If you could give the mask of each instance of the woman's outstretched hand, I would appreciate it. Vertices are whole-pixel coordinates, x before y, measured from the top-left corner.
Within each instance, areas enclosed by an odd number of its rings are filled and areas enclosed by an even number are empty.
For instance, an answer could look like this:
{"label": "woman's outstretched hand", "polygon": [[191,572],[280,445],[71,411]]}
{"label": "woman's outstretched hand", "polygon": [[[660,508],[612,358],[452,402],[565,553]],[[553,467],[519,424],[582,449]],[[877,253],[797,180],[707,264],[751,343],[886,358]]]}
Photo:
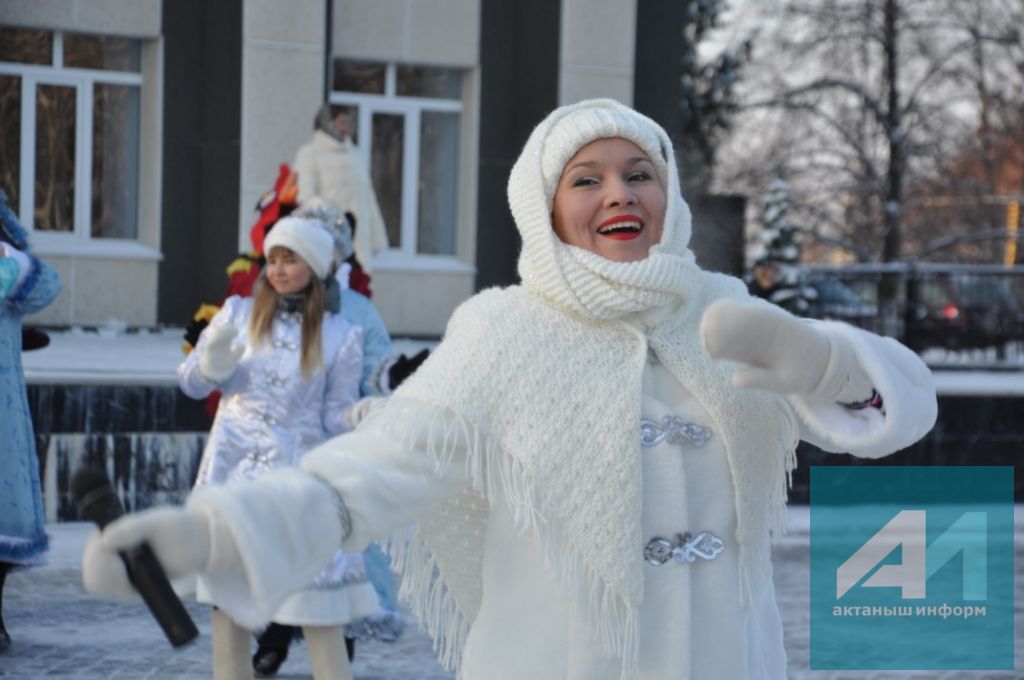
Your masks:
{"label": "woman's outstretched hand", "polygon": [[831,351],[829,339],[810,324],[775,306],[765,303],[724,299],[710,304],[703,314],[699,331],[702,344],[712,358],[730,360],[745,364],[734,372],[732,381],[737,387],[763,389],[783,393],[810,393],[820,386],[828,365]]}
{"label": "woman's outstretched hand", "polygon": [[210,555],[210,531],[206,517],[198,512],[178,507],[160,507],[124,516],[113,522],[102,531],[92,534],[85,545],[82,562],[83,582],[87,591],[97,595],[129,600],[138,599],[139,595],[130,582],[123,563],[117,553],[147,541],[170,580],[192,574],[206,566]]}

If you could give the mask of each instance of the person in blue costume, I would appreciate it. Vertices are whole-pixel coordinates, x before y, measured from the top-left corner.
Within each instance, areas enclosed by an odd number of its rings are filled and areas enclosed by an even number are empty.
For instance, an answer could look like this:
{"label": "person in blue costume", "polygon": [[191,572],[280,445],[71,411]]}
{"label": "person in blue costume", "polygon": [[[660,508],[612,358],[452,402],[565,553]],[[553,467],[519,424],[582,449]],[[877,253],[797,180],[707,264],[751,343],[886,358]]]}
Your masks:
{"label": "person in blue costume", "polygon": [[0,190],[0,440],[3,444],[0,454],[0,653],[10,648],[11,639],[5,627],[2,615],[3,589],[7,574],[14,570],[44,564],[48,545],[38,463],[21,359],[23,317],[43,308],[55,299],[61,289],[61,280],[53,268],[30,253],[26,231],[19,225],[4,193]]}

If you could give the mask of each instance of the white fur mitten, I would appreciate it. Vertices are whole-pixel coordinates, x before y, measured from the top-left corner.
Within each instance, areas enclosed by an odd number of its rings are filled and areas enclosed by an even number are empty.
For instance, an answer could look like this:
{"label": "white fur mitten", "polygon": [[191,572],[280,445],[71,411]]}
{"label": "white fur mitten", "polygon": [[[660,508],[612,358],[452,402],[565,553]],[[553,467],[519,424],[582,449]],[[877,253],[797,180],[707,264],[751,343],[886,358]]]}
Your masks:
{"label": "white fur mitten", "polygon": [[231,376],[245,350],[244,345],[232,346],[233,342],[238,334],[237,328],[230,325],[219,325],[208,327],[204,333],[208,336],[199,361],[199,370],[203,377],[211,382],[219,384]]}
{"label": "white fur mitten", "polygon": [[805,394],[809,399],[845,403],[871,397],[871,382],[859,365],[852,347],[840,337],[823,333],[810,322],[798,318],[778,307],[764,303],[726,299],[715,302],[705,310],[700,326],[701,342],[712,358],[730,360],[745,364],[734,372],[732,380],[737,387],[764,389],[789,394]]}
{"label": "white fur mitten", "polygon": [[350,407],[346,415],[346,421],[353,430],[373,411],[382,406],[385,401],[383,397],[365,397],[354,404]]}
{"label": "white fur mitten", "polygon": [[83,583],[87,591],[98,595],[122,599],[138,599],[139,595],[130,582],[124,565],[117,553],[144,542],[148,543],[170,580],[189,575],[205,567],[210,557],[210,531],[207,517],[200,512],[177,507],[160,507],[124,516],[109,525],[102,533],[96,531],[87,539],[82,558]]}

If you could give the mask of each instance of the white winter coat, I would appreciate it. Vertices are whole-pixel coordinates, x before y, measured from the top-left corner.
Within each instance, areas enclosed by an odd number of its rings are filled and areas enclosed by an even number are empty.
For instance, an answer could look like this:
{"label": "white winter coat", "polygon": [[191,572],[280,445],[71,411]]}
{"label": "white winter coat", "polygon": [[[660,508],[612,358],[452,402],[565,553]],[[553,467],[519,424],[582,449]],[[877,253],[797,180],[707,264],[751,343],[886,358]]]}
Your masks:
{"label": "white winter coat", "polygon": [[[774,680],[786,677],[782,630],[770,578],[748,604],[742,601],[738,580],[734,474],[723,444],[728,437],[693,395],[656,359],[642,362],[640,415],[656,421],[669,414],[709,428],[713,435],[703,447],[664,443],[639,450],[643,480],[642,533],[645,539],[687,531],[711,531],[725,541],[726,548],[714,561],[643,567],[644,595],[638,618],[639,676],[644,680],[721,677]],[[490,506],[485,535],[462,538],[483,541],[481,600],[461,650],[461,676],[469,680],[614,680],[622,675],[622,660],[607,657],[594,640],[590,621],[580,618],[533,537],[520,531],[516,510],[501,493]],[[234,489],[231,494],[198,494],[189,502],[213,514],[217,558],[207,577],[217,592],[231,595],[218,601],[232,614],[260,621],[302,573],[306,559],[315,563],[326,555],[328,535],[340,539],[331,493],[317,480],[297,473]],[[347,436],[325,443],[304,460],[303,467],[331,480],[351,514],[353,533],[344,545],[348,551],[425,516],[472,486],[465,447],[455,450],[448,464],[440,465],[426,443],[416,447],[396,436],[387,408]],[[790,406],[800,415],[801,436],[824,448],[874,456],[905,444],[906,429],[920,430],[920,420],[934,418],[934,390],[918,383],[921,367],[916,357],[899,346],[841,324],[818,324],[825,333],[839,333],[852,343],[862,366],[877,385],[885,385],[886,415],[872,408],[856,412],[834,404],[813,404],[794,396]],[[257,559],[279,541],[295,546],[274,565]],[[404,574],[405,595],[415,595],[422,574]],[[667,310],[657,309],[630,319],[634,328]],[[251,584],[241,589],[235,575],[242,564]],[[297,507],[296,514],[283,515],[267,507],[271,505]],[[423,611],[425,625],[444,613]],[[572,414],[566,414],[566,427],[572,427]]]}
{"label": "white winter coat", "polygon": [[[206,380],[199,370],[199,360],[205,351],[207,335],[202,334],[195,348],[178,368],[179,386],[190,398],[201,399],[217,388],[223,393],[201,461],[195,486],[220,485],[232,480],[257,478],[269,470],[296,467],[304,454],[330,437],[350,430],[344,415],[357,398],[362,372],[362,330],[334,314],[326,313],[322,327],[323,367],[305,379],[301,373],[301,316],[296,313],[279,313],[274,321],[269,338],[256,350],[250,341],[233,374],[219,386]],[[328,566],[316,577],[313,589],[301,591],[284,603],[273,616],[277,622],[294,624],[335,625],[376,613],[378,604],[359,555],[348,556],[338,549],[331,554]],[[231,325],[246,339],[253,299],[230,296],[209,326]],[[200,580],[199,595],[200,601],[217,603]]]}
{"label": "white winter coat", "polygon": [[358,155],[358,150],[349,140],[340,141],[317,129],[313,134],[313,139],[298,150],[294,164],[297,175],[299,204],[315,195],[326,198],[335,203],[342,212],[351,211],[356,217],[356,227],[354,237],[354,247],[357,258],[365,271],[371,272],[373,264],[373,255],[389,246],[386,228],[370,178]]}
{"label": "white winter coat", "polygon": [[326,313],[322,327],[323,367],[306,380],[301,373],[301,314],[277,314],[270,335],[257,351],[247,339],[253,299],[230,296],[211,322],[209,328],[225,325],[234,325],[247,347],[233,374],[220,385],[207,381],[199,370],[199,359],[205,352],[207,333],[202,334],[195,348],[178,368],[180,388],[191,398],[202,399],[218,388],[223,394],[202,458],[196,484],[222,484],[230,480],[252,478],[271,468],[296,466],[302,455],[325,440],[350,429],[344,414],[357,399],[362,370],[362,331],[335,314]]}

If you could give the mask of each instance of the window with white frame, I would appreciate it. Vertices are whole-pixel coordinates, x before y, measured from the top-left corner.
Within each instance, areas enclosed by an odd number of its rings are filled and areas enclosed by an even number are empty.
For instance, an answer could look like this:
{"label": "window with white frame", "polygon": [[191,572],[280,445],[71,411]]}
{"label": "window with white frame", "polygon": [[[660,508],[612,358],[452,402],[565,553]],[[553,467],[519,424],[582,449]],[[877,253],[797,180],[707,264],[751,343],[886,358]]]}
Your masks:
{"label": "window with white frame", "polygon": [[463,109],[462,96],[463,70],[449,68],[335,59],[333,72],[332,105],[349,109],[353,128],[350,133],[370,171],[393,253],[404,257],[435,256],[454,256],[456,252],[458,218],[459,152]]}
{"label": "window with white frame", "polygon": [[140,41],[136,39],[0,26],[0,186],[23,224],[33,230],[37,241],[73,243],[92,239],[133,240],[138,239],[140,98],[142,82]]}

